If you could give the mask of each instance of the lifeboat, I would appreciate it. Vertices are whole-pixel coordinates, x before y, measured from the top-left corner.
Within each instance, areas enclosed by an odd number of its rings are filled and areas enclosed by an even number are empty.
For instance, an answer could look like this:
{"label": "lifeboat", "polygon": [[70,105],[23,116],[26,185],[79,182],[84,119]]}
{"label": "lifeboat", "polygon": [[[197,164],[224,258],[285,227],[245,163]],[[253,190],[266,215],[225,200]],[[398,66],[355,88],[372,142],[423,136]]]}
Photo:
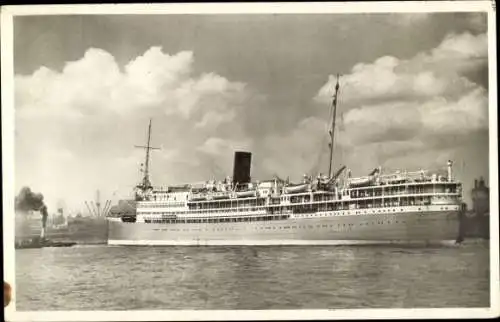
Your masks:
{"label": "lifeboat", "polygon": [[197,201],[206,200],[206,195],[204,194],[193,194],[192,196],[191,194],[190,200],[193,201]]}
{"label": "lifeboat", "polygon": [[404,176],[400,175],[395,175],[390,177],[385,180],[387,183],[392,184],[398,183],[406,181],[406,178]]}
{"label": "lifeboat", "polygon": [[308,186],[307,182],[306,184],[301,184],[294,186],[289,186],[285,188],[285,193],[298,193],[307,191],[308,187]]}
{"label": "lifeboat", "polygon": [[237,198],[251,197],[255,197],[256,195],[256,191],[254,190],[248,190],[246,191],[239,191],[235,193]]}
{"label": "lifeboat", "polygon": [[349,181],[350,186],[363,186],[371,184],[373,180],[373,177],[363,177],[359,178],[351,178]]}
{"label": "lifeboat", "polygon": [[217,193],[213,193],[212,196],[213,199],[227,199],[229,196],[229,194],[225,192],[221,192]]}

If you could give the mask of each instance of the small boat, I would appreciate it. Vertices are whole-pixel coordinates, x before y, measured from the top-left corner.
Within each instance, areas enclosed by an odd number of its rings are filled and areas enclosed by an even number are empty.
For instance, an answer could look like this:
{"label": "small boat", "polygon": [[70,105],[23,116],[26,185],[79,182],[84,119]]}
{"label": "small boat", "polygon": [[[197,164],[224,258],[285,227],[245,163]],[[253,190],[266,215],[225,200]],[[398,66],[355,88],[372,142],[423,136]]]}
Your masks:
{"label": "small boat", "polygon": [[26,249],[43,248],[44,246],[44,245],[40,243],[32,242],[21,242],[15,244],[15,249]]}
{"label": "small boat", "polygon": [[404,176],[400,175],[396,175],[391,177],[390,177],[385,180],[387,182],[390,184],[393,184],[402,182],[406,181],[406,178]]}
{"label": "small boat", "polygon": [[256,191],[254,190],[250,190],[246,191],[240,191],[235,193],[237,197],[238,198],[251,197],[255,197],[256,195]]}
{"label": "small boat", "polygon": [[289,186],[284,189],[285,191],[285,193],[297,193],[306,191],[308,187],[308,185],[306,182],[305,184],[301,184],[293,186]]}
{"label": "small boat", "polygon": [[193,194],[190,199],[192,201],[197,201],[206,200],[206,195],[204,194]]}
{"label": "small boat", "polygon": [[31,240],[19,242],[15,244],[15,249],[32,249],[36,248],[55,247],[69,247],[73,246],[77,244],[76,242],[60,242],[52,241],[42,238],[36,238]]}
{"label": "small boat", "polygon": [[368,185],[373,181],[373,177],[361,177],[359,178],[351,178],[349,181],[349,185],[352,186],[361,186]]}
{"label": "small boat", "polygon": [[225,199],[229,198],[229,194],[225,192],[221,193],[220,192],[218,193],[213,193],[212,196],[213,199]]}

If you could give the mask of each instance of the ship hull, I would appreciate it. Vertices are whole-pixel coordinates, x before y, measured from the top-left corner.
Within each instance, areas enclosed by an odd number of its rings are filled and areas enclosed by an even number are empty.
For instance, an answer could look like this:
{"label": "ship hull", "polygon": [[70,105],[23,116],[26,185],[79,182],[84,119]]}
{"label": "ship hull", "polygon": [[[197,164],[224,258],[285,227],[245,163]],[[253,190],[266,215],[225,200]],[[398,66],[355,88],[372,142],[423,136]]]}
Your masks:
{"label": "ship hull", "polygon": [[187,246],[222,245],[330,245],[407,243],[411,244],[420,243],[424,244],[445,243],[453,243],[459,236],[459,211],[434,211],[434,212],[402,213],[381,213],[369,215],[331,216],[316,218],[291,218],[286,220],[222,223],[204,223],[172,224],[150,223],[126,223],[119,221],[109,221],[108,245],[183,245]]}

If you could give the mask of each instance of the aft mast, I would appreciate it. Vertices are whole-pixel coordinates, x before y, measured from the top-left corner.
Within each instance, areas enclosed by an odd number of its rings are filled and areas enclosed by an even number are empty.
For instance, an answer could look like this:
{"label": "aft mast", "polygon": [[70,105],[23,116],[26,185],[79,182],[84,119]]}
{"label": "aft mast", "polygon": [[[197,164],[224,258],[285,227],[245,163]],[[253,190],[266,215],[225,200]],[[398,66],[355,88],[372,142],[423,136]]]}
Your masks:
{"label": "aft mast", "polygon": [[339,74],[337,74],[337,82],[335,88],[335,92],[332,104],[333,113],[332,120],[332,127],[329,133],[331,141],[330,140],[329,146],[330,152],[329,163],[328,178],[332,178],[333,155],[334,144],[334,140],[336,121],[337,99],[338,101],[339,80]]}
{"label": "aft mast", "polygon": [[142,181],[137,187],[143,191],[145,191],[151,189],[152,187],[149,176],[149,169],[150,151],[153,150],[158,150],[159,148],[152,147],[151,144],[151,132],[152,122],[150,118],[149,126],[148,128],[147,145],[145,146],[134,146],[137,148],[142,148],[146,150],[144,169],[143,174],[144,172],[144,175]]}

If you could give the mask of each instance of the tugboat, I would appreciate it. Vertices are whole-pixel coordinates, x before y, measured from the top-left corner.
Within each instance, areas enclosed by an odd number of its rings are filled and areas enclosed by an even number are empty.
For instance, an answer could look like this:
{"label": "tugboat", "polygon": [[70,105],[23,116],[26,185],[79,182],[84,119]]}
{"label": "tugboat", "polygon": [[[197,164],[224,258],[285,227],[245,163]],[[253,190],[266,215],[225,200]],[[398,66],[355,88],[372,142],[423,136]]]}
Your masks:
{"label": "tugboat", "polygon": [[44,242],[42,238],[40,237],[36,237],[32,239],[19,241],[15,243],[15,249],[25,249],[40,248],[44,247]]}
{"label": "tugboat", "polygon": [[16,242],[15,247],[15,249],[31,249],[35,248],[54,247],[69,247],[73,246],[77,244],[76,242],[61,242],[51,241],[42,237],[38,237],[31,239],[18,242]]}
{"label": "tugboat", "polygon": [[42,208],[42,215],[43,213],[42,222],[42,226],[41,230],[40,235],[32,238],[27,239],[23,239],[15,242],[15,249],[29,249],[49,247],[69,247],[73,246],[77,244],[76,242],[65,242],[51,241],[45,237],[46,221],[46,210]]}

